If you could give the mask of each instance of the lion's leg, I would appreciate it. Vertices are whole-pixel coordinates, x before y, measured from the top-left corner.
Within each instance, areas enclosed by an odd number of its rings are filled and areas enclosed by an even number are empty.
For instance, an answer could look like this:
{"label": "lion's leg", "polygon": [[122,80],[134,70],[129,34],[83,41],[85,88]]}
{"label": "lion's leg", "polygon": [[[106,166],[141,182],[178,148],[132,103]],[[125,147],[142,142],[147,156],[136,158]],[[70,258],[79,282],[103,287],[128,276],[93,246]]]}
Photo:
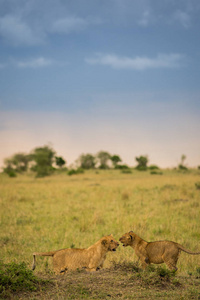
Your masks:
{"label": "lion's leg", "polygon": [[170,270],[176,271],[179,269],[176,267],[180,252],[178,249],[174,254],[173,252],[173,256],[169,254],[167,255],[163,255],[163,260],[164,262]]}
{"label": "lion's leg", "polygon": [[65,268],[63,270],[62,268],[59,272],[60,275],[64,275],[67,271],[69,269]]}
{"label": "lion's leg", "polygon": [[97,269],[99,269],[103,268],[104,263],[105,259],[105,257],[101,262]]}
{"label": "lion's leg", "polygon": [[53,259],[53,265],[54,273],[57,275],[64,275],[67,270],[67,267],[64,266],[64,262],[63,264],[62,262],[59,258],[61,257],[54,256]]}
{"label": "lion's leg", "polygon": [[176,261],[175,263],[173,259],[171,260],[165,261],[166,264],[169,269],[173,271],[177,271],[178,269],[176,266]]}
{"label": "lion's leg", "polygon": [[146,267],[150,264],[149,259],[145,250],[143,249],[142,248],[142,252],[138,252],[137,255],[140,261],[141,261],[142,269],[146,269]]}
{"label": "lion's leg", "polygon": [[89,264],[87,268],[86,269],[87,271],[92,272],[96,271],[97,269],[97,264],[96,260],[94,260],[92,259]]}
{"label": "lion's leg", "polygon": [[150,265],[150,262],[148,257],[144,258],[144,256],[142,260],[141,258],[141,265],[143,270],[145,270],[147,267],[148,266]]}
{"label": "lion's leg", "polygon": [[96,270],[99,270],[103,268],[103,263],[99,265]]}

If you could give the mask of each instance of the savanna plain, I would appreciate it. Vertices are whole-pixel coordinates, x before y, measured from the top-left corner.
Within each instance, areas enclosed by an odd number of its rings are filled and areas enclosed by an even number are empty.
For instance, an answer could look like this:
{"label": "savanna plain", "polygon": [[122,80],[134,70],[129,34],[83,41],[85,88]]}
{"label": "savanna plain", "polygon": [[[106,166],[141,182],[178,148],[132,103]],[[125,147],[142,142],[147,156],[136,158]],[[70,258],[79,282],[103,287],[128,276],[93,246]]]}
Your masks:
{"label": "savanna plain", "polygon": [[[35,271],[31,271],[32,261],[32,253],[36,251],[40,252],[68,248],[87,248],[104,236],[112,233],[116,241],[125,233],[131,230],[147,241],[164,240],[171,240],[179,243],[191,251],[200,251],[200,169],[183,172],[176,170],[162,170],[162,174],[151,175],[149,171],[145,172],[134,170],[130,173],[123,173],[119,170],[90,170],[80,174],[70,176],[65,173],[56,173],[46,178],[35,178],[33,174],[19,175],[15,178],[10,178],[5,174],[0,174],[0,244],[1,254],[0,275],[4,276],[4,282],[0,280],[0,299],[116,299],[169,299],[200,299],[200,255],[192,255],[182,252],[177,265],[178,269],[177,273],[169,272],[164,265],[153,265],[143,271],[132,248],[120,245],[116,252],[108,253],[103,269],[96,272],[88,273],[84,270],[71,271],[61,276],[56,276],[53,272],[51,257],[37,257],[37,265]],[[11,288],[8,273],[14,271],[16,286],[20,275],[21,269],[27,278],[29,275],[33,283],[33,288]]]}

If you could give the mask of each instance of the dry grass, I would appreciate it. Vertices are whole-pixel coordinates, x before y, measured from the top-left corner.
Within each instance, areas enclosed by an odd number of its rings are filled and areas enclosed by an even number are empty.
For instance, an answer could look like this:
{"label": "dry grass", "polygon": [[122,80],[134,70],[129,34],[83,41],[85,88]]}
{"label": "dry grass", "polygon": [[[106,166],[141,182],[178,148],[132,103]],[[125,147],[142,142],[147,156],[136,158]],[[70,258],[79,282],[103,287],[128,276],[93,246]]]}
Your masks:
{"label": "dry grass", "polygon": [[[110,171],[89,171],[82,174],[71,176],[64,174],[56,175],[36,180],[32,175],[10,178],[0,173],[0,209],[1,227],[0,236],[1,258],[5,263],[12,262],[19,263],[23,261],[31,267],[33,251],[45,251],[70,247],[87,247],[103,236],[112,233],[117,240],[125,232],[132,230],[148,241],[166,239],[175,241],[194,251],[200,251],[200,193],[195,184],[199,179],[200,174],[196,171],[191,171],[187,173],[180,173],[176,171],[163,170],[163,175],[151,175],[147,172],[134,171],[130,174],[123,174],[116,170]],[[178,276],[186,276],[195,273],[200,264],[200,256],[194,256],[182,253],[178,263]],[[133,262],[137,260],[131,248],[124,248],[120,246],[117,252],[108,254],[105,264],[105,268],[112,268],[112,260],[116,263],[122,261]],[[51,258],[38,258],[35,274],[51,274]]]}
{"label": "dry grass", "polygon": [[177,300],[184,299],[199,299],[200,285],[199,276],[185,277],[187,276],[176,276],[163,268],[151,268],[144,272],[134,263],[124,262],[120,264],[113,263],[112,267],[91,274],[85,271],[72,271],[62,276],[44,275],[43,273],[39,274],[41,283],[36,290],[31,292],[23,291],[7,294],[10,295],[10,299],[45,299],[57,299],[61,300],[68,299],[134,299],[157,299],[155,298],[168,299],[170,297]]}

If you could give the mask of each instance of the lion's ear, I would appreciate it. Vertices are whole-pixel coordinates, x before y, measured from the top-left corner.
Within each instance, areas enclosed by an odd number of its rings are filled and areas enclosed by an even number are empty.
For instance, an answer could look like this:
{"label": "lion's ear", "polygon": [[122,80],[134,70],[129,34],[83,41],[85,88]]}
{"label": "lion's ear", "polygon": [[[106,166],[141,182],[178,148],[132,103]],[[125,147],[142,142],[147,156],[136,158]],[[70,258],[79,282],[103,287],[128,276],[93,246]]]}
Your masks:
{"label": "lion's ear", "polygon": [[134,238],[133,234],[132,236],[133,232],[132,230],[130,233],[129,231],[129,234],[132,241]]}
{"label": "lion's ear", "polygon": [[105,239],[103,240],[102,240],[101,244],[105,246],[107,245],[107,240]]}

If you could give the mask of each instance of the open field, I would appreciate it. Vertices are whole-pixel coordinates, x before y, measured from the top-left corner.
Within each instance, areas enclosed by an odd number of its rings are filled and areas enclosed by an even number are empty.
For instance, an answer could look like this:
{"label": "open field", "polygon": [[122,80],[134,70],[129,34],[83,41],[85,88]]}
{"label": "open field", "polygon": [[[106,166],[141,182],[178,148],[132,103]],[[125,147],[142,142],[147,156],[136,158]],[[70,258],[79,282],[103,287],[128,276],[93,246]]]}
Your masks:
{"label": "open field", "polygon": [[[176,171],[164,170],[162,175],[152,175],[148,172],[141,172],[133,170],[131,174],[124,174],[117,170],[108,170],[106,171],[88,171],[83,174],[71,176],[64,174],[59,174],[44,178],[34,178],[32,174],[9,178],[4,174],[0,174],[0,212],[1,224],[0,237],[1,259],[4,263],[14,262],[18,263],[25,262],[30,269],[32,262],[32,252],[37,251],[47,251],[71,247],[85,248],[93,244],[103,236],[111,233],[118,240],[123,233],[132,230],[147,241],[168,239],[179,243],[192,251],[200,251],[200,190],[196,188],[195,183],[200,182],[200,171],[194,170],[183,173]],[[103,270],[94,275],[81,272],[74,272],[59,278],[52,274],[51,258],[37,257],[37,266],[33,274],[50,279],[61,288],[50,289],[54,291],[48,299],[76,299],[80,298],[105,299],[104,283],[107,290],[109,281],[112,286],[109,297],[118,297],[122,299],[141,298],[152,299],[158,297],[167,298],[172,295],[174,299],[200,299],[200,256],[194,256],[182,252],[177,265],[178,269],[175,277],[181,284],[181,288],[174,285],[168,285],[159,290],[157,286],[150,288],[135,279],[129,267],[125,272],[121,267],[113,268],[123,263],[135,264],[138,260],[130,247],[124,248],[120,245],[116,252],[108,254]],[[41,290],[41,294],[34,295],[30,294],[28,299],[45,299],[45,294]],[[66,296],[67,292],[72,293],[73,288],[77,298]],[[116,283],[117,294],[113,292]],[[93,294],[89,293],[93,286]],[[100,297],[100,290],[104,297]],[[80,289],[80,295],[76,293]],[[116,275],[116,280],[112,277]]]}

